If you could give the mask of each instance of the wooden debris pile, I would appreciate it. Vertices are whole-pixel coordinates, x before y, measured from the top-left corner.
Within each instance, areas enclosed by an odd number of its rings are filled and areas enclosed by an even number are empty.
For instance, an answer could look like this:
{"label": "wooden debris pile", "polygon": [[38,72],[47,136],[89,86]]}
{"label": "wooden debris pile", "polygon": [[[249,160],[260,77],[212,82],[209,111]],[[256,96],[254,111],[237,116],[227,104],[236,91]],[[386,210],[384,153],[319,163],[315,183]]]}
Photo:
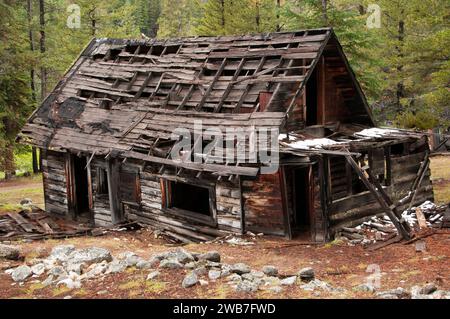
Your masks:
{"label": "wooden debris pile", "polygon": [[29,210],[23,210],[19,212],[11,212],[0,216],[0,241],[6,240],[25,239],[35,240],[39,239],[60,238],[72,237],[88,235],[100,235],[101,232],[87,225],[81,224],[51,215],[36,207]]}
{"label": "wooden debris pile", "polygon": [[[385,216],[375,216],[355,227],[342,227],[338,234],[338,236],[348,239],[353,244],[368,244],[390,240],[396,236],[397,236],[397,230],[388,216],[384,215]],[[446,227],[443,222],[446,206],[438,206],[428,200],[419,206],[404,211],[401,216],[407,222],[411,228],[417,232],[427,228],[435,228]]]}

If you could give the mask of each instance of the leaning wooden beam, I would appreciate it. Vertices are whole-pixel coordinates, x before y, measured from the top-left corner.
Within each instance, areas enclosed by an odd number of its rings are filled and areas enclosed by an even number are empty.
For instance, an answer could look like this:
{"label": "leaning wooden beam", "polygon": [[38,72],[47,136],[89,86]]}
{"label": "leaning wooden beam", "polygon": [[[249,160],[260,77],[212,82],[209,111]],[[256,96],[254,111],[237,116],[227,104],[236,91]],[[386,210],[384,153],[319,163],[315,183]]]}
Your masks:
{"label": "leaning wooden beam", "polygon": [[403,226],[399,221],[389,206],[379,194],[375,188],[368,179],[360,167],[350,155],[346,155],[345,157],[348,162],[352,167],[358,175],[364,184],[375,198],[380,205],[383,210],[388,216],[404,239],[408,240],[411,238],[410,234]]}
{"label": "leaning wooden beam", "polygon": [[403,219],[401,214],[402,213],[397,210],[397,207],[389,196],[385,191],[382,186],[378,180],[373,174],[369,168],[366,173],[370,176],[369,177],[371,182],[375,185],[377,189],[380,193],[385,201],[389,206],[395,215],[399,220],[399,221],[408,233],[410,233],[411,229],[408,223],[404,220]]}
{"label": "leaning wooden beam", "polygon": [[418,180],[418,182],[413,192],[410,204],[408,209],[411,209],[414,204],[415,199],[421,184],[425,175],[425,173],[428,169],[429,163],[428,154],[427,152],[425,161],[426,163],[422,171]]}

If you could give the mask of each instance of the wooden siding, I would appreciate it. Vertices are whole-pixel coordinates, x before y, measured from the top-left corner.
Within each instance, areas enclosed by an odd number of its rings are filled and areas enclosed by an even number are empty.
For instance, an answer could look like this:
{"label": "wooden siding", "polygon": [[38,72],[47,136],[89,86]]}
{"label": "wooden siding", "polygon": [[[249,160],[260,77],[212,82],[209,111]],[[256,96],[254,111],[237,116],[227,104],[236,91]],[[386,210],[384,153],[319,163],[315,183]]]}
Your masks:
{"label": "wooden siding", "polygon": [[66,215],[68,212],[67,187],[66,180],[66,176],[65,153],[53,152],[44,150],[42,153],[42,165],[43,175],[44,195],[46,211],[60,215]]}
{"label": "wooden siding", "polygon": [[244,180],[242,183],[242,188],[244,203],[246,230],[247,229],[251,231],[262,232],[266,234],[285,235],[284,219],[283,212],[283,201],[280,182],[280,176],[279,172],[274,174],[265,174],[259,175],[257,179],[251,180]]}

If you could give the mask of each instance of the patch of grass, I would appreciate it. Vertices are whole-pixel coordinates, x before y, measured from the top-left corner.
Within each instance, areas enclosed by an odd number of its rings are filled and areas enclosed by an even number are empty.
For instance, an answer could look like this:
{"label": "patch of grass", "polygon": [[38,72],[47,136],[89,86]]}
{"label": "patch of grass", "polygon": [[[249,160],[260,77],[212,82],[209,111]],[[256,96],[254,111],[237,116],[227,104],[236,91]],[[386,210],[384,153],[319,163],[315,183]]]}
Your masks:
{"label": "patch of grass", "polygon": [[431,173],[431,177],[433,181],[433,185],[435,200],[436,203],[446,204],[450,202],[450,156],[435,156],[430,159],[431,163],[430,164]]}
{"label": "patch of grass", "polygon": [[339,246],[343,244],[343,241],[339,239],[336,239],[331,242],[326,243],[323,247],[323,248],[328,249],[333,247],[334,246]]}
{"label": "patch of grass", "polygon": [[52,289],[52,295],[55,297],[60,296],[72,290],[66,286],[62,285]]}
{"label": "patch of grass", "polygon": [[29,198],[32,200],[33,204],[43,208],[44,203],[43,188],[41,183],[42,179],[42,175],[37,175],[25,178],[19,178],[9,181],[0,183],[0,213],[2,212],[15,211],[21,208],[20,201],[25,198]]}
{"label": "patch of grass", "polygon": [[32,296],[33,296],[35,292],[42,289],[46,287],[46,286],[41,283],[35,283],[33,284],[32,284],[28,287],[23,290],[24,294],[31,297]]}
{"label": "patch of grass", "polygon": [[118,289],[122,290],[126,290],[135,289],[141,287],[142,283],[141,281],[135,280],[131,280],[126,282],[121,283],[118,287]]}
{"label": "patch of grass", "polygon": [[155,293],[159,293],[163,292],[166,288],[166,283],[164,282],[156,281],[150,280],[152,281],[146,281],[145,286],[145,288],[146,292]]}

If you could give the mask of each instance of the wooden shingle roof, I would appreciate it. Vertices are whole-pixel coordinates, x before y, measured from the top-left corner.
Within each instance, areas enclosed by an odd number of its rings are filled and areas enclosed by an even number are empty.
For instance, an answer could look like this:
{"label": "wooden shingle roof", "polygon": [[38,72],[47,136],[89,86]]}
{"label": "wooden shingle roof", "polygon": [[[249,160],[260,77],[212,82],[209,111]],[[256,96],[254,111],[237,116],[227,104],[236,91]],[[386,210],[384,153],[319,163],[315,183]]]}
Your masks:
{"label": "wooden shingle roof", "polygon": [[[161,40],[94,39],[38,110],[32,115],[19,136],[32,145],[48,149],[77,151],[100,154],[106,154],[113,150],[133,154],[136,148],[142,153],[153,154],[155,150],[163,150],[157,156],[164,158],[169,149],[166,143],[175,128],[184,126],[192,131],[195,120],[202,120],[205,127],[244,127],[264,126],[276,128],[280,127],[289,113],[327,43],[334,34],[330,28],[312,30],[239,36],[201,37]],[[261,108],[260,99],[262,91],[270,93],[270,99]]]}

